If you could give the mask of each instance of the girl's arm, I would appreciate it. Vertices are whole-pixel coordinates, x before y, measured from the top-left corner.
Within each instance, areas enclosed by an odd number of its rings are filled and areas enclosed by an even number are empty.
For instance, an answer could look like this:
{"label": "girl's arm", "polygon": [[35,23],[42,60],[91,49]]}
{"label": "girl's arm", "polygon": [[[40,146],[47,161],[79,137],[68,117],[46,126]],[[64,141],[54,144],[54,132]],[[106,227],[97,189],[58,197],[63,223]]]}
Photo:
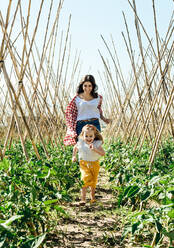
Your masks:
{"label": "girl's arm", "polygon": [[96,148],[95,148],[93,144],[89,144],[91,145],[89,146],[91,150],[97,153],[102,156],[106,155],[105,154],[105,153],[104,149],[100,146]]}
{"label": "girl's arm", "polygon": [[77,145],[76,144],[73,148],[72,161],[73,162],[74,162],[78,159],[76,159],[76,155],[78,151]]}

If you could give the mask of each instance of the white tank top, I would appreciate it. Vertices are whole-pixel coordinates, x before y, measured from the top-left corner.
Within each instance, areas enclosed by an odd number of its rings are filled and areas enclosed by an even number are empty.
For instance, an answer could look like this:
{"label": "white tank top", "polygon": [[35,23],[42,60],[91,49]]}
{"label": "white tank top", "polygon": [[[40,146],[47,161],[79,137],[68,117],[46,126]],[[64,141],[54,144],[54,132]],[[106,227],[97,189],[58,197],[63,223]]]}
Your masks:
{"label": "white tank top", "polygon": [[77,119],[78,120],[76,121],[89,119],[94,118],[100,118],[100,113],[98,108],[97,108],[99,104],[100,99],[99,95],[98,97],[88,101],[85,100],[80,98],[78,95],[75,100],[78,112]]}
{"label": "white tank top", "polygon": [[[79,137],[79,141],[77,143],[78,152],[79,160],[92,161],[96,161],[102,156],[100,155],[99,154],[95,152],[90,149],[88,144],[84,142],[84,140],[80,138]],[[102,141],[100,140],[94,140],[93,144],[95,148],[97,148],[102,145]]]}

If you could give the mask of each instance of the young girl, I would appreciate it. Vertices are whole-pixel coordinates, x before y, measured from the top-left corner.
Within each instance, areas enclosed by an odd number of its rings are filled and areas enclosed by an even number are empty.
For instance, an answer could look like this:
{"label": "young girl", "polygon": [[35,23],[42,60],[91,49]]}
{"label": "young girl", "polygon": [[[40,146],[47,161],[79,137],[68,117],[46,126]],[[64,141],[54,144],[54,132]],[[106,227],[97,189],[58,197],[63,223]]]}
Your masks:
{"label": "young girl", "polygon": [[88,124],[82,128],[82,131],[79,137],[79,141],[77,143],[74,147],[73,151],[72,160],[74,163],[76,160],[76,154],[78,151],[81,176],[82,181],[83,180],[84,184],[81,191],[81,200],[80,205],[85,205],[86,201],[86,193],[87,187],[91,187],[91,199],[90,203],[94,203],[95,201],[95,190],[100,167],[99,163],[99,159],[100,157],[105,155],[105,152],[102,147],[103,141],[103,139],[100,133],[94,125]]}

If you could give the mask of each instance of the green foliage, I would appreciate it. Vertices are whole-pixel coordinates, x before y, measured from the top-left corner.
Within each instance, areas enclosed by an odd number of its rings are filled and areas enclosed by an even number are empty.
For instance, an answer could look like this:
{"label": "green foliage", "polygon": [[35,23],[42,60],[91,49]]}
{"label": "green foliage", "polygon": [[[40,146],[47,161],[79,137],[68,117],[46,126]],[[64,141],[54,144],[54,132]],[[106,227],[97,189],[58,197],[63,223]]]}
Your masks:
{"label": "green foliage", "polygon": [[[39,247],[46,241],[48,233],[57,225],[60,218],[67,218],[68,216],[62,206],[64,202],[71,201],[71,192],[74,187],[81,184],[79,167],[78,163],[71,163],[72,147],[64,147],[61,143],[57,148],[47,144],[47,149],[50,156],[48,160],[46,156],[42,145],[38,143],[37,148],[42,159],[38,160],[30,142],[26,142],[26,147],[30,160],[26,161],[20,143],[14,143],[11,149],[7,150],[4,160],[0,162],[0,247],[26,248],[33,247]],[[100,164],[109,172],[109,180],[114,190],[117,197],[118,207],[128,209],[125,222],[124,230],[122,234],[122,242],[128,235],[136,238],[141,236],[150,237],[148,240],[153,240],[153,244],[147,244],[147,242],[142,240],[143,247],[153,247],[161,242],[164,236],[168,237],[171,245],[174,238],[174,165],[174,143],[172,139],[168,139],[163,141],[154,161],[153,168],[151,175],[146,174],[149,168],[148,162],[151,151],[149,144],[145,142],[140,152],[134,149],[133,145],[125,144],[119,140],[110,145],[106,145],[106,155]],[[104,243],[114,246],[117,242],[114,236],[103,235]]]}
{"label": "green foliage", "polygon": [[148,162],[151,151],[151,147],[145,142],[140,153],[140,151],[134,149],[133,145],[125,144],[119,140],[108,147],[106,155],[102,165],[108,170],[110,177],[109,179],[117,196],[118,202],[118,207],[127,206],[128,208],[132,207],[133,212],[127,216],[127,222],[122,237],[122,241],[128,235],[136,236],[145,233],[151,234],[155,233],[154,239],[154,243],[157,244],[161,241],[164,236],[170,235],[170,240],[173,233],[172,231],[174,227],[174,181],[174,144],[173,139],[170,138],[163,141],[159,149],[154,162],[151,175],[147,174],[149,166]]}
{"label": "green foliage", "polygon": [[71,162],[72,151],[72,147],[63,148],[60,146],[53,149],[49,144],[47,148],[51,157],[47,160],[42,146],[38,144],[38,148],[41,159],[38,160],[29,142],[25,145],[30,158],[29,162],[25,160],[20,143],[16,143],[12,148],[6,152],[6,157],[0,164],[0,199],[1,203],[0,208],[0,247],[21,247],[25,248],[34,247],[39,247],[41,243],[43,243],[46,238],[46,234],[50,231],[52,227],[51,223],[56,224],[52,219],[52,215],[56,216],[57,222],[60,217],[67,217],[67,214],[61,206],[61,203],[67,201],[72,201],[69,192],[76,182],[80,182],[80,174],[78,164]]}

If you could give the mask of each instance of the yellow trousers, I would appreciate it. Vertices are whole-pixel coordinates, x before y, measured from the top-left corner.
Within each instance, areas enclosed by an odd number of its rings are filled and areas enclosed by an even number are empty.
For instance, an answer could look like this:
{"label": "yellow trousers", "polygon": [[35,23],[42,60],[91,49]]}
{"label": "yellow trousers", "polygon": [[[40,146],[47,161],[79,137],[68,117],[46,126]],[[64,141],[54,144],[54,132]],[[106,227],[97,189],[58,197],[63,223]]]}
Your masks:
{"label": "yellow trousers", "polygon": [[87,187],[89,186],[94,188],[96,187],[99,171],[100,168],[99,161],[90,161],[80,160],[80,164],[81,178],[84,183],[83,187]]}

